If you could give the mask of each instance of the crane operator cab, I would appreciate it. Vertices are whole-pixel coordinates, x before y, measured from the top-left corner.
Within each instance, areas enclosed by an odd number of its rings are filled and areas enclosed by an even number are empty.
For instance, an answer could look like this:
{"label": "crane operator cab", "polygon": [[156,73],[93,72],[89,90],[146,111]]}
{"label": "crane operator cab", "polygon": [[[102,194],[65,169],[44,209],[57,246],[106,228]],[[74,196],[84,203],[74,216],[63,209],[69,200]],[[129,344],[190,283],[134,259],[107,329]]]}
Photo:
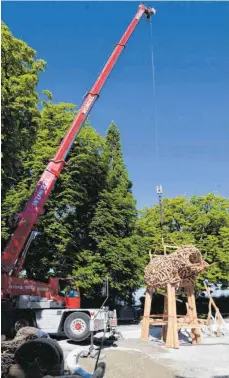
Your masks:
{"label": "crane operator cab", "polygon": [[73,279],[59,279],[59,294],[60,296],[65,298],[66,307],[69,308],[80,308],[80,293],[79,288],[75,280]]}

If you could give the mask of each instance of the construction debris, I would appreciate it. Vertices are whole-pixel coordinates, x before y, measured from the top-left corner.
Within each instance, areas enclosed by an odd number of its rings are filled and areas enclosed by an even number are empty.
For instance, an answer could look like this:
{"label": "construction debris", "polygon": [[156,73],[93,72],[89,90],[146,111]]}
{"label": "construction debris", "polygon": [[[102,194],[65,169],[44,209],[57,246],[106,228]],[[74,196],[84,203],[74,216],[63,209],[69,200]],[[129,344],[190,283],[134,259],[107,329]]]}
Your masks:
{"label": "construction debris", "polygon": [[1,374],[1,378],[6,377],[10,366],[12,365],[14,358],[14,354],[18,347],[28,340],[35,338],[37,338],[36,332],[36,328],[30,327],[24,327],[18,331],[14,339],[9,341],[2,341],[1,346],[1,369],[2,367]]}

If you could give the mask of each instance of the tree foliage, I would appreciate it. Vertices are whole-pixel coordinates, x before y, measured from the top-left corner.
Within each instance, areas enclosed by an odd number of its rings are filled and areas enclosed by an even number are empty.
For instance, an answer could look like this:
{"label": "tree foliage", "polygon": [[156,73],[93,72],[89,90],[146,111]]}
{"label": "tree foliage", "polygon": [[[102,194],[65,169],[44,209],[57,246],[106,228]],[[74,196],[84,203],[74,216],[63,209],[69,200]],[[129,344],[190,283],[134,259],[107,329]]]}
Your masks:
{"label": "tree foliage", "polygon": [[128,298],[130,294],[138,285],[138,281],[140,261],[139,253],[133,242],[135,224],[137,215],[136,211],[135,202],[131,190],[132,184],[129,179],[128,174],[123,159],[120,138],[120,134],[115,125],[111,123],[106,136],[104,149],[101,156],[105,166],[106,177],[105,175],[104,188],[99,194],[95,212],[90,225],[89,232],[93,242],[92,245],[93,249],[85,251],[85,255],[86,264],[78,265],[75,269],[75,274],[78,278],[83,286],[90,290],[94,285],[98,285],[102,283],[102,277],[107,276],[110,281],[112,297],[114,299],[120,296]]}
{"label": "tree foliage", "polygon": [[[50,197],[46,204],[47,212],[45,216],[41,217],[37,227],[40,234],[31,247],[25,265],[29,277],[43,279],[51,271],[56,275],[65,275],[71,273],[73,265],[82,246],[88,243],[88,223],[92,216],[97,197],[97,193],[103,180],[103,167],[100,152],[104,140],[86,124],[81,131],[68,157],[67,164],[58,180]],[[24,166],[27,172],[27,176],[18,182],[17,186],[9,191],[3,204],[3,217],[17,211],[25,205],[27,200],[32,193],[39,178],[49,161],[56,152],[61,140],[64,136],[76,113],[74,104],[54,104],[49,101],[43,103],[40,124],[35,143],[25,161]],[[3,236],[9,236],[3,226]],[[13,206],[9,206],[13,201]]]}
{"label": "tree foliage", "polygon": [[2,61],[1,68],[2,81],[1,86],[1,101],[2,105],[1,116],[2,162],[2,198],[4,198],[7,191],[15,185],[24,173],[23,168],[23,162],[27,154],[35,140],[40,117],[40,113],[37,106],[39,97],[36,88],[38,81],[38,74],[44,70],[45,66],[45,61],[36,58],[36,52],[24,42],[14,37],[6,25],[2,22],[2,32],[1,57]]}
{"label": "tree foliage", "polygon": [[[199,283],[205,276],[211,283],[220,283],[228,285],[229,279],[229,200],[211,193],[201,197],[195,196],[189,199],[181,196],[173,199],[165,198],[162,203],[163,209],[163,235],[165,243],[170,245],[193,244],[201,251],[207,262],[213,265],[204,272],[199,279]],[[142,252],[144,264],[146,263],[148,258],[147,253],[151,249],[159,252],[163,250],[161,238],[159,206],[155,206],[152,208],[147,208],[142,212],[137,224],[136,231],[141,238],[140,248]]]}

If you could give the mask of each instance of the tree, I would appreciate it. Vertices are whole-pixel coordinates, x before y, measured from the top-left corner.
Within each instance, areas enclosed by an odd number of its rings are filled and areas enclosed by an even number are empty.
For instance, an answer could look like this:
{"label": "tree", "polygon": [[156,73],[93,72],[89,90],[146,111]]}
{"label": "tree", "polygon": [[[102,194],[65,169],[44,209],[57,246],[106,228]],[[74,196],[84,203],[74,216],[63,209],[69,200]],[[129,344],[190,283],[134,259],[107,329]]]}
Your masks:
{"label": "tree", "polygon": [[[207,262],[214,264],[203,273],[199,278],[198,289],[202,288],[201,282],[204,276],[212,283],[221,283],[228,286],[229,278],[229,200],[210,193],[206,196],[198,197],[195,196],[190,199],[183,197],[177,197],[173,199],[165,198],[162,203],[163,209],[163,235],[165,243],[174,245],[187,244],[193,244],[200,250]],[[136,227],[136,233],[141,238],[139,248],[142,254],[142,265],[144,266],[148,260],[148,253],[149,249],[161,251],[163,250],[161,239],[162,234],[160,228],[160,223],[159,208],[157,205],[152,208],[147,208],[142,211]]]}
{"label": "tree", "polygon": [[[81,262],[80,252],[83,248],[87,248],[90,241],[88,229],[97,200],[98,192],[103,182],[104,173],[101,151],[104,141],[86,122],[69,154],[66,166],[57,181],[53,191],[46,205],[48,210],[45,216],[41,217],[37,227],[40,233],[31,246],[25,264],[28,278],[43,279],[52,273],[57,276],[71,274],[73,265]],[[76,113],[74,104],[53,104],[51,100],[51,94],[49,94],[50,101],[43,103],[40,125],[35,143],[24,164],[27,174],[26,178],[20,181],[17,186],[9,191],[3,206],[3,217],[8,214],[17,212],[19,208],[23,207],[31,195],[38,180],[49,160],[54,156],[60,143],[71,123]],[[6,239],[9,235],[9,229],[5,226],[3,234]]]}
{"label": "tree", "polygon": [[1,55],[2,61],[1,72],[2,76],[1,97],[2,108],[1,112],[2,132],[2,191],[2,199],[4,199],[6,194],[9,189],[14,187],[24,173],[23,163],[35,140],[40,116],[38,105],[39,98],[36,89],[39,77],[39,72],[43,71],[46,63],[41,59],[36,60],[36,52],[24,42],[14,37],[6,25],[2,22],[2,44]]}
{"label": "tree", "polygon": [[102,283],[102,277],[107,275],[110,280],[111,294],[114,300],[119,295],[128,297],[138,284],[138,274],[139,258],[138,251],[135,247],[133,241],[133,234],[137,214],[134,199],[131,190],[132,185],[128,177],[128,173],[124,164],[123,159],[119,132],[114,124],[111,124],[107,132],[104,150],[102,157],[106,165],[106,176],[105,187],[99,194],[99,199],[96,207],[95,214],[90,225],[90,236],[94,242],[95,254],[92,249],[84,253],[88,261],[84,268],[80,267],[75,269],[75,274],[81,282],[81,285],[87,285],[88,290],[92,289],[92,285],[98,285]]}

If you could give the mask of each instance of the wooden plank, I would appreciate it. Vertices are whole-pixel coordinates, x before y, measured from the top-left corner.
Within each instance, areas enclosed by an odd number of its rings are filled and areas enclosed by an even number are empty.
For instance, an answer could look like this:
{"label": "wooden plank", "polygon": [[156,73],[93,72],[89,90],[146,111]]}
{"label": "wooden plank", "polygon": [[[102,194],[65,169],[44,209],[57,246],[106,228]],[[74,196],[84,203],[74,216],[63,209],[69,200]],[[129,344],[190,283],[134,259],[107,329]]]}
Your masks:
{"label": "wooden plank", "polygon": [[144,313],[142,325],[141,339],[144,340],[148,340],[149,334],[149,318],[151,309],[152,297],[152,290],[147,289],[146,294],[145,300]]}
{"label": "wooden plank", "polygon": [[203,325],[194,323],[183,323],[179,324],[179,322],[177,326],[179,329],[183,328],[187,328],[194,329],[198,328],[196,329],[200,329],[204,326]]}
{"label": "wooden plank", "polygon": [[150,325],[155,326],[162,326],[167,325],[167,321],[163,321],[163,320],[158,321],[150,320],[149,323]]}
{"label": "wooden plank", "polygon": [[171,285],[169,284],[167,284],[167,288],[168,304],[168,326],[166,338],[166,347],[170,348],[173,347],[173,331],[172,314],[172,300],[171,295],[172,297],[171,289]]}
{"label": "wooden plank", "polygon": [[[168,318],[168,314],[154,314],[152,315],[148,316],[151,318]],[[186,317],[186,315],[177,315],[177,318],[182,318]]]}
{"label": "wooden plank", "polygon": [[173,347],[177,349],[179,349],[178,329],[177,324],[177,318],[176,303],[175,288],[173,285],[171,288],[172,310],[172,315],[173,333]]}
{"label": "wooden plank", "polygon": [[191,319],[193,324],[196,324],[196,327],[188,327],[191,328],[191,332],[192,342],[194,344],[200,344],[201,340],[200,332],[199,328],[201,327],[197,326],[197,315],[195,299],[194,292],[194,287],[191,285],[187,287],[187,291],[188,303],[189,313],[190,319]]}
{"label": "wooden plank", "polygon": [[[194,289],[194,285],[192,288],[192,293],[191,297],[193,310],[193,315],[195,320],[194,323],[197,323],[197,314],[196,303]],[[196,327],[194,330],[196,342],[198,344],[202,343],[201,342],[201,338],[200,327]]]}
{"label": "wooden plank", "polygon": [[164,306],[163,321],[164,325],[163,323],[162,333],[161,337],[164,342],[166,342],[166,338],[168,326],[167,322],[168,316],[168,297],[167,294],[164,298]]}
{"label": "wooden plank", "polygon": [[[192,305],[191,292],[191,288],[189,285],[187,288],[187,292],[188,308],[188,315],[190,319],[193,319],[193,310]],[[193,330],[191,330],[191,336],[193,345],[194,344],[196,344],[196,342],[195,335]]]}

